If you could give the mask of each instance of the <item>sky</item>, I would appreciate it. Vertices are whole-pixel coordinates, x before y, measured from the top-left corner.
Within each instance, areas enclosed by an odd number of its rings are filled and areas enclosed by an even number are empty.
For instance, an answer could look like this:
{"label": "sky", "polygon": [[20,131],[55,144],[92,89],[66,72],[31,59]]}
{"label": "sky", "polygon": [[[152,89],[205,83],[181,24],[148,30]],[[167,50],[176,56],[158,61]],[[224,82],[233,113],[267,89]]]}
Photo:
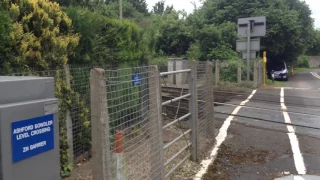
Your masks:
{"label": "sky", "polygon": [[[168,5],[173,5],[176,10],[183,10],[183,9],[189,13],[192,13],[194,8],[191,2],[194,2],[198,5],[196,6],[200,6],[200,1],[198,0],[165,0],[167,6]],[[152,8],[156,3],[160,1],[161,0],[146,0],[146,1],[148,5],[149,10],[152,10]]]}
{"label": "sky", "polygon": [[315,28],[320,28],[320,2],[319,0],[305,0],[305,1],[309,6],[312,11],[313,15],[312,13],[312,17],[314,18],[315,25]]}
{"label": "sky", "polygon": [[[189,13],[192,13],[194,8],[191,2],[195,2],[197,4],[198,8],[201,4],[199,0],[166,0],[166,5],[173,5],[175,9],[180,10],[184,10]],[[320,28],[320,0],[305,0],[305,1],[309,6],[312,11],[312,17],[314,18],[315,24],[315,28]],[[153,5],[160,0],[146,0],[148,5],[149,10],[151,10]]]}

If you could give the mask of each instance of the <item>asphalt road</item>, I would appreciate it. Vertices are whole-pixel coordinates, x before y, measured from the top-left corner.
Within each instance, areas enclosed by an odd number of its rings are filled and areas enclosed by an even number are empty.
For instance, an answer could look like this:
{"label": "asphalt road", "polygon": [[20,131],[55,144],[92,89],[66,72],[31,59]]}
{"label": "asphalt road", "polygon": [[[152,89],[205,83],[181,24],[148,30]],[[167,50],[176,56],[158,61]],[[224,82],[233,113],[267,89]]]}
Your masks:
{"label": "asphalt road", "polygon": [[[269,89],[259,88],[255,93],[236,114],[228,129],[226,138],[221,146],[216,160],[203,179],[235,179],[252,180],[259,179],[263,180],[279,178],[284,180],[288,179],[307,180],[320,179],[320,69],[314,69],[299,74],[289,79],[285,86]],[[248,98],[251,92],[237,95],[224,104],[215,107],[216,112],[215,116],[218,130],[235,109]]]}

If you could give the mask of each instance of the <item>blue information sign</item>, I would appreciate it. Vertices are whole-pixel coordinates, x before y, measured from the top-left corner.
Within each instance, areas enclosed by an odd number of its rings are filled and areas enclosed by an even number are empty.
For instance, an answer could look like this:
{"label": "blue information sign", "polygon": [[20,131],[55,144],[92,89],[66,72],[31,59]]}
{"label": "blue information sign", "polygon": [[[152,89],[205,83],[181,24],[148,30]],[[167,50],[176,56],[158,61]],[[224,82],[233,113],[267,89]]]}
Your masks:
{"label": "blue information sign", "polygon": [[142,75],[140,74],[133,74],[132,77],[132,85],[134,86],[138,86],[142,85]]}
{"label": "blue information sign", "polygon": [[50,150],[54,149],[54,121],[52,113],[51,115],[48,115],[20,121],[14,122],[11,124],[12,136],[12,155],[13,163],[15,163],[28,158],[42,153]]}

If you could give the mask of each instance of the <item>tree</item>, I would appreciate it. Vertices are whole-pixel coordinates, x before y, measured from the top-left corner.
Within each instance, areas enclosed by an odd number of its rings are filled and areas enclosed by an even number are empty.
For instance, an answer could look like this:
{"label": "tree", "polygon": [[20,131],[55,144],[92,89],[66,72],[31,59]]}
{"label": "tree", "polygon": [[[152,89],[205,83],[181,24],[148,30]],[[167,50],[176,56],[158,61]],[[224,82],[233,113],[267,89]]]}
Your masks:
{"label": "tree", "polygon": [[272,9],[265,13],[268,19],[267,29],[267,33],[266,37],[262,38],[261,42],[263,47],[268,53],[268,60],[280,61],[283,60],[290,63],[296,60],[298,56],[304,53],[304,46],[305,46],[304,42],[301,38],[302,31],[299,21],[298,13],[294,11],[276,9]]}
{"label": "tree", "polygon": [[306,3],[305,1],[295,0],[286,0],[286,1],[289,6],[290,10],[294,10],[294,11],[298,12],[298,18],[300,23],[301,29],[302,27],[301,40],[302,40],[304,45],[303,50],[304,54],[306,52],[310,44],[311,44],[310,41],[312,41],[314,29],[313,26],[314,21],[312,17],[311,18],[312,13],[311,9],[309,7]]}
{"label": "tree", "polygon": [[[200,9],[201,15],[204,20],[204,24],[213,24],[218,25],[227,22],[236,23],[238,18],[256,16],[261,16],[263,15],[267,17],[267,36],[262,38],[262,47],[268,51],[268,59],[273,60],[284,60],[288,62],[295,61],[299,55],[303,54],[306,50],[308,48],[312,33],[313,21],[311,17],[311,12],[309,8],[304,2],[297,0],[287,0],[283,1],[267,0],[223,0],[225,1],[217,0],[206,0],[204,3],[203,8]],[[234,47],[235,42],[233,42],[231,47]]]}
{"label": "tree", "polygon": [[233,41],[236,41],[237,35],[235,31],[235,28],[233,23],[227,22],[218,26],[212,25],[205,25],[202,29],[197,32],[196,39],[197,39],[199,44],[200,54],[199,60],[217,59],[222,60],[229,60],[233,58],[237,57],[237,54],[233,49],[232,45]]}
{"label": "tree", "polygon": [[[141,12],[139,12],[143,9],[142,5],[137,8],[137,4],[133,5],[130,1],[124,0],[123,1],[122,5],[123,13],[123,18],[130,19],[132,19],[136,21],[140,21],[146,14],[143,14],[148,10]],[[110,0],[105,4],[103,6],[103,4],[96,7],[94,8],[100,10],[99,12],[105,15],[110,18],[110,17],[114,18],[113,14],[117,14],[117,18],[119,18],[119,0]],[[110,11],[111,13],[112,16],[110,16]]]}
{"label": "tree", "polygon": [[158,2],[153,6],[153,10],[152,12],[159,15],[162,15],[166,13],[170,13],[174,11],[174,9],[173,5],[165,7],[165,1],[163,0]]}
{"label": "tree", "polygon": [[76,7],[70,6],[65,10],[68,15],[72,20],[72,24],[75,32],[80,34],[81,36],[79,43],[75,51],[75,55],[71,57],[70,58],[69,62],[73,64],[93,63],[98,63],[99,61],[98,59],[94,59],[93,56],[93,52],[95,41],[96,35],[103,26],[107,18],[98,12],[93,12],[86,8]]}
{"label": "tree", "polygon": [[90,7],[100,5],[105,3],[105,1],[103,0],[53,0],[51,1],[59,3],[62,6],[77,6]]}
{"label": "tree", "polygon": [[70,58],[70,62],[77,64],[88,63],[93,64],[118,66],[119,64],[127,62],[139,62],[143,58],[142,35],[141,29],[134,23],[127,20],[120,20],[117,18],[109,18],[98,11],[90,11],[89,9],[80,7],[68,7],[66,11],[68,15],[72,20],[75,33],[82,34],[74,56]]}
{"label": "tree", "polygon": [[[147,5],[146,0],[122,0],[123,2],[123,16],[126,18],[142,19],[140,18],[144,16],[149,16],[149,13]],[[106,0],[106,5],[114,7],[111,9],[115,9],[119,14],[119,0]],[[136,17],[137,14],[140,17]]]}
{"label": "tree", "polygon": [[172,4],[170,7],[168,4],[164,12],[166,14],[174,12],[175,10]]}
{"label": "tree", "polygon": [[149,12],[147,6],[146,0],[128,0],[128,2],[132,4],[135,9],[139,12],[145,15],[146,16],[150,15],[149,14]]}
{"label": "tree", "polygon": [[68,6],[72,4],[73,2],[73,0],[53,0],[53,2],[57,2],[58,3],[62,6]]}
{"label": "tree", "polygon": [[157,23],[156,44],[155,42],[156,50],[158,53],[171,56],[171,55],[182,56],[180,55],[185,55],[190,46],[190,44],[194,41],[192,36],[192,32],[190,28],[186,25],[185,20],[179,18],[180,13],[173,12],[175,13],[166,14],[161,17],[162,16],[156,16],[156,17],[160,18],[154,22]]}
{"label": "tree", "polygon": [[10,35],[12,43],[12,47],[11,52],[14,58],[9,62],[11,67],[22,68],[33,68],[39,70],[61,67],[67,63],[70,56],[74,55],[74,51],[79,41],[79,35],[74,33],[72,29],[72,20],[60,9],[59,4],[45,0],[21,0],[11,4],[7,0],[3,2],[3,7],[9,7],[8,10],[14,23],[12,31]]}
{"label": "tree", "polygon": [[160,1],[156,3],[153,7],[153,13],[160,15],[162,15],[164,13],[165,9],[165,1]]}
{"label": "tree", "polygon": [[0,20],[1,18],[0,25],[0,60],[1,74],[8,73],[9,68],[10,70],[11,51],[11,47],[12,43],[10,37],[10,33],[12,29],[12,25],[10,17],[8,13],[0,6]]}
{"label": "tree", "polygon": [[320,31],[318,30],[314,30],[313,33],[312,37],[313,37],[309,47],[306,53],[307,55],[312,56],[319,56],[320,54]]}
{"label": "tree", "polygon": [[100,60],[101,63],[115,66],[115,67],[123,63],[128,62],[139,62],[142,58],[143,55],[141,41],[142,43],[142,36],[141,38],[142,33],[137,25],[127,20],[110,19],[106,19],[102,27],[96,35],[96,39],[94,40],[93,49],[93,59]]}

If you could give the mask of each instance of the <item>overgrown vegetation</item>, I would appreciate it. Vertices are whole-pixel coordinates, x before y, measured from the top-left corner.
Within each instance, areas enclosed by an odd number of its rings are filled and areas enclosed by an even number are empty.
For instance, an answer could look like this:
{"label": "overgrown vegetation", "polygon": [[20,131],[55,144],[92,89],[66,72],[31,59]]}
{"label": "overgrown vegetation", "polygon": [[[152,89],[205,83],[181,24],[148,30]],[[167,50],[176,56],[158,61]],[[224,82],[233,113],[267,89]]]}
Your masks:
{"label": "overgrown vegetation", "polygon": [[96,1],[74,0],[42,0],[16,0],[12,1],[4,0],[1,7],[2,26],[1,43],[1,71],[10,71],[10,68],[31,67],[39,69],[54,68],[67,63],[78,64],[108,64],[119,65],[123,62],[137,64],[145,63],[159,57],[179,56],[197,60],[211,60],[216,59],[228,61],[239,58],[238,53],[234,51],[237,37],[236,24],[238,18],[252,16],[266,16],[268,22],[266,38],[262,38],[262,50],[268,50],[268,59],[274,61],[285,60],[290,64],[296,62],[301,55],[319,55],[318,46],[320,39],[319,32],[313,29],[313,23],[310,10],[306,3],[298,0],[286,0],[282,1],[270,0],[254,0],[249,3],[245,0],[234,1],[230,0],[221,1],[215,0],[205,0],[201,8],[195,8],[193,13],[188,15],[185,11],[176,11],[173,6],[166,5],[164,1],[158,1],[151,10],[147,9],[146,0],[123,0],[123,16],[126,20],[119,20],[119,4],[118,0]]}
{"label": "overgrown vegetation", "polygon": [[[304,1],[296,0],[223,0],[204,0],[202,7],[194,9],[194,13],[188,14],[184,11],[178,11],[163,1],[157,2],[149,11],[145,0],[123,0],[123,14],[124,20],[119,20],[119,0],[92,0],[2,0],[0,7],[0,74],[9,74],[18,69],[24,72],[33,72],[37,71],[62,73],[63,66],[67,64],[85,65],[84,64],[107,66],[116,68],[125,66],[130,67],[148,63],[161,65],[166,64],[169,57],[185,57],[191,60],[219,60],[229,62],[230,67],[221,70],[222,81],[236,82],[237,61],[241,56],[234,50],[237,37],[236,28],[237,19],[242,17],[257,16],[267,16],[267,36],[261,39],[262,49],[268,51],[268,60],[275,61],[283,60],[298,67],[308,67],[306,55],[320,55],[320,32],[313,29],[313,22],[310,9]],[[78,120],[82,131],[75,135],[76,140],[83,142],[85,151],[90,149],[90,120],[88,88],[76,88],[75,83],[88,83],[89,71],[84,69],[81,76],[71,77],[71,89],[67,85],[66,78],[56,76],[56,96],[61,99],[59,103],[61,108],[60,117],[61,171],[61,175],[67,175],[70,170],[70,165],[68,161],[65,120],[67,111],[76,107],[79,113],[71,118]]]}
{"label": "overgrown vegetation", "polygon": [[307,56],[300,56],[296,62],[294,67],[299,68],[307,68],[311,67],[309,65],[309,57]]}
{"label": "overgrown vegetation", "polygon": [[280,81],[278,80],[272,81],[272,80],[267,78],[266,80],[266,84],[268,85],[275,86],[284,86],[285,84],[285,82],[284,81]]}
{"label": "overgrown vegetation", "polygon": [[17,0],[14,4],[6,0],[2,3],[4,8],[9,14],[12,20],[11,22],[12,30],[10,34],[11,45],[10,49],[11,57],[5,60],[4,64],[6,64],[3,70],[9,72],[16,68],[31,68],[39,70],[52,69],[59,67],[61,67],[68,62],[69,57],[74,54],[74,51],[79,42],[79,34],[73,33],[72,24],[72,20],[68,17],[66,13],[62,11],[57,3],[52,3],[48,1],[30,0]]}

